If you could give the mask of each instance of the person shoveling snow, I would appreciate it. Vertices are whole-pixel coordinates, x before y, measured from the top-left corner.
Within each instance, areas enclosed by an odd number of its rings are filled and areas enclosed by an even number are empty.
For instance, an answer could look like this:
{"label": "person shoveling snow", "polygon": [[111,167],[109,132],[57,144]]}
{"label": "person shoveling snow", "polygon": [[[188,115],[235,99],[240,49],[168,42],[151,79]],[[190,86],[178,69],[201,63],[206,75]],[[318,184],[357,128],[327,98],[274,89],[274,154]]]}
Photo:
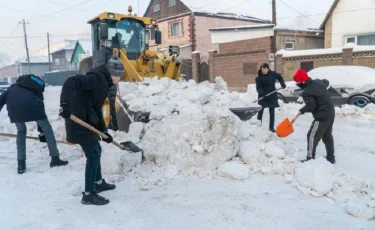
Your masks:
{"label": "person shoveling snow", "polygon": [[305,103],[304,107],[300,109],[300,114],[308,113],[312,113],[314,120],[307,135],[308,143],[308,152],[306,161],[313,159],[315,159],[316,149],[321,138],[326,147],[327,153],[326,159],[333,164],[335,164],[334,147],[334,141],[332,133],[333,126],[335,115],[334,105],[331,97],[327,89],[329,85],[329,81],[325,79],[323,80],[317,79],[313,81],[303,69],[299,69],[294,76],[294,80],[301,89],[303,89],[302,96]]}
{"label": "person shoveling snow", "polygon": [[26,170],[26,137],[27,129],[25,123],[28,122],[35,121],[38,126],[38,130],[41,134],[39,136],[41,142],[47,142],[50,153],[51,159],[50,167],[63,166],[67,165],[69,161],[64,161],[59,158],[59,150],[57,149],[55,137],[52,127],[49,122],[46,115],[45,110],[43,93],[45,88],[45,83],[41,79],[34,75],[28,74],[19,77],[16,83],[8,88],[0,97],[0,111],[6,103],[8,112],[11,123],[15,123],[17,130],[17,147],[18,173],[23,174]]}
{"label": "person shoveling snow", "polygon": [[98,135],[90,130],[71,120],[72,114],[79,119],[88,124],[96,128],[109,138],[102,138],[103,142],[110,143],[114,142],[112,137],[108,132],[103,117],[101,109],[108,95],[110,87],[117,84],[120,80],[124,72],[124,68],[118,57],[114,55],[109,61],[107,66],[101,65],[91,70],[85,75],[68,78],[64,83],[61,94],[60,99],[61,106],[60,115],[65,118],[67,139],[68,142],[79,144],[82,148],[87,159],[86,163],[85,180],[85,192],[83,192],[81,203],[83,204],[104,205],[109,203],[109,200],[97,194],[103,191],[111,190],[115,189],[116,185],[107,183],[102,177],[100,160],[102,149],[100,144]]}

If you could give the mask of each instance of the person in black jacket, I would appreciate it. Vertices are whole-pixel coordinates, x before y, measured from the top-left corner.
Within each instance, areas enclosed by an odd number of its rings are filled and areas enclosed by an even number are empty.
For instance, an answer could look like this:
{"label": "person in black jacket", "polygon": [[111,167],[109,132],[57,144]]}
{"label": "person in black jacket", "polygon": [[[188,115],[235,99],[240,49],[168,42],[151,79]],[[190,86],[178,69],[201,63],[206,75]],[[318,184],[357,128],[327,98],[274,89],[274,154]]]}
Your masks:
{"label": "person in black jacket", "polygon": [[[283,89],[287,87],[281,75],[277,73],[270,70],[268,63],[263,63],[258,71],[258,75],[256,79],[256,87],[258,94],[258,99],[262,97],[275,90],[276,90],[275,84],[277,79],[280,83]],[[264,108],[269,108],[270,117],[269,128],[271,132],[275,133],[274,125],[275,119],[275,108],[279,107],[278,98],[276,92],[266,97],[257,103],[262,106],[262,110],[259,111],[257,118],[258,120],[262,121],[263,111],[264,113]]]}
{"label": "person in black jacket", "polygon": [[313,159],[315,159],[316,149],[320,140],[322,139],[325,145],[327,153],[326,159],[333,164],[335,164],[334,147],[334,141],[332,133],[333,125],[335,117],[335,111],[332,99],[327,89],[329,86],[329,81],[325,79],[323,80],[317,79],[313,81],[303,69],[299,69],[294,76],[294,80],[299,87],[303,89],[302,96],[305,103],[304,107],[300,109],[300,114],[312,113],[314,120],[307,135],[308,146],[307,148],[308,152],[306,161]]}
{"label": "person in black jacket", "polygon": [[61,166],[67,165],[69,161],[62,161],[59,157],[59,152],[56,145],[56,142],[53,130],[47,118],[45,111],[43,92],[45,88],[45,82],[38,77],[32,74],[28,74],[19,77],[15,84],[9,87],[0,97],[0,112],[5,104],[7,105],[8,115],[10,119],[11,123],[15,123],[17,130],[17,147],[18,173],[23,174],[26,170],[26,137],[27,129],[25,123],[33,121],[37,122],[38,131],[40,132],[39,136],[40,142],[47,142],[50,153],[51,159],[50,167]]}
{"label": "person in black jacket", "polygon": [[83,195],[81,203],[84,204],[105,205],[110,201],[97,194],[103,191],[115,189],[115,185],[107,183],[102,177],[100,159],[102,150],[99,141],[99,136],[93,132],[83,127],[69,119],[72,114],[107,135],[109,139],[102,139],[109,144],[114,140],[108,132],[103,118],[102,107],[111,87],[119,82],[124,73],[124,68],[122,63],[116,55],[113,55],[107,64],[107,66],[101,65],[92,69],[85,75],[79,75],[69,78],[64,82],[60,98],[60,106],[62,110],[60,114],[65,120],[66,133],[68,142],[79,144],[82,148],[87,159],[85,173],[85,191]]}

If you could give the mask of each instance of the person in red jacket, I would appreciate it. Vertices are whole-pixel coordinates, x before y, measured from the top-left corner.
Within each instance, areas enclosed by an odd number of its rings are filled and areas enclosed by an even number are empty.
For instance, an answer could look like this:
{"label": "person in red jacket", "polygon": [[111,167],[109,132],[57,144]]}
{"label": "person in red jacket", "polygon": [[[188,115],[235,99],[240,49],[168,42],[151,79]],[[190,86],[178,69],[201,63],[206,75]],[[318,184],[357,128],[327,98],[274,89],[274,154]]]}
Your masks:
{"label": "person in red jacket", "polygon": [[323,80],[318,79],[312,80],[304,70],[300,69],[294,74],[294,80],[301,89],[303,89],[302,96],[305,103],[304,107],[300,109],[300,114],[312,113],[314,120],[307,135],[307,139],[308,143],[307,148],[307,157],[305,161],[315,159],[316,149],[321,139],[325,145],[327,153],[326,159],[333,164],[335,164],[334,147],[334,141],[332,133],[335,116],[335,111],[332,99],[327,89],[329,86],[329,81],[325,79]]}

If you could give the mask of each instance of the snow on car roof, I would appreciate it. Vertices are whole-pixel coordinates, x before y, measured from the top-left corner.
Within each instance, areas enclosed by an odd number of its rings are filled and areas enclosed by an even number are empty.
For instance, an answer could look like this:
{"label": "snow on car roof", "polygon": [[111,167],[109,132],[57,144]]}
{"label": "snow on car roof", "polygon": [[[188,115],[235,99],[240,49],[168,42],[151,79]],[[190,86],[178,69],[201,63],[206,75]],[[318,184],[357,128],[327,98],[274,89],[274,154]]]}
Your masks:
{"label": "snow on car roof", "polygon": [[307,73],[313,79],[326,79],[330,81],[330,85],[340,85],[344,86],[344,85],[356,88],[360,88],[366,85],[371,84],[375,84],[375,69],[369,67],[359,66],[330,66],[326,67],[320,67],[312,70]]}

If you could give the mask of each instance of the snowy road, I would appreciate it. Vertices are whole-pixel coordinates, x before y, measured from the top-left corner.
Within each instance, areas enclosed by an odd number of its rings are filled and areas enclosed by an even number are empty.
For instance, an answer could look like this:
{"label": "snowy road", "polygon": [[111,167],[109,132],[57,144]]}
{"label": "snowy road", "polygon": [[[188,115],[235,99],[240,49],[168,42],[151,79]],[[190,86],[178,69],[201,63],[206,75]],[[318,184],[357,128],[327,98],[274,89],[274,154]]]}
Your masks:
{"label": "snowy road", "polygon": [[[15,139],[1,138],[0,143],[0,181],[1,185],[0,202],[0,215],[1,229],[83,229],[132,229],[137,230],[160,229],[234,229],[238,230],[245,229],[285,230],[296,229],[310,230],[330,229],[375,230],[375,222],[350,216],[344,208],[326,197],[318,198],[306,195],[279,176],[269,176],[251,173],[248,179],[241,181],[234,181],[217,176],[207,177],[185,177],[180,175],[143,191],[139,178],[131,174],[105,174],[105,178],[116,183],[117,190],[102,193],[111,201],[108,205],[100,207],[80,205],[80,193],[83,180],[85,161],[79,147],[58,145],[63,159],[71,161],[68,167],[50,169],[48,151],[44,144],[27,141],[27,172],[21,176],[16,173],[16,150]],[[337,162],[334,169],[360,181],[375,182],[375,150],[372,136],[375,126],[374,120],[363,119],[358,118],[337,118],[334,128]],[[295,125],[295,133],[286,140],[286,149],[300,159],[305,158],[306,134],[311,122],[311,116],[302,116]],[[57,133],[57,139],[61,139],[62,124],[57,118],[58,89],[52,88],[47,90],[46,103],[47,111]],[[0,127],[1,131],[15,133],[14,125],[9,124],[5,108],[0,114],[1,123]],[[276,124],[287,116],[291,118],[295,112],[292,108],[277,112]],[[325,153],[324,145],[320,143],[317,154],[322,157]],[[268,110],[265,114],[264,130],[267,126]]]}

